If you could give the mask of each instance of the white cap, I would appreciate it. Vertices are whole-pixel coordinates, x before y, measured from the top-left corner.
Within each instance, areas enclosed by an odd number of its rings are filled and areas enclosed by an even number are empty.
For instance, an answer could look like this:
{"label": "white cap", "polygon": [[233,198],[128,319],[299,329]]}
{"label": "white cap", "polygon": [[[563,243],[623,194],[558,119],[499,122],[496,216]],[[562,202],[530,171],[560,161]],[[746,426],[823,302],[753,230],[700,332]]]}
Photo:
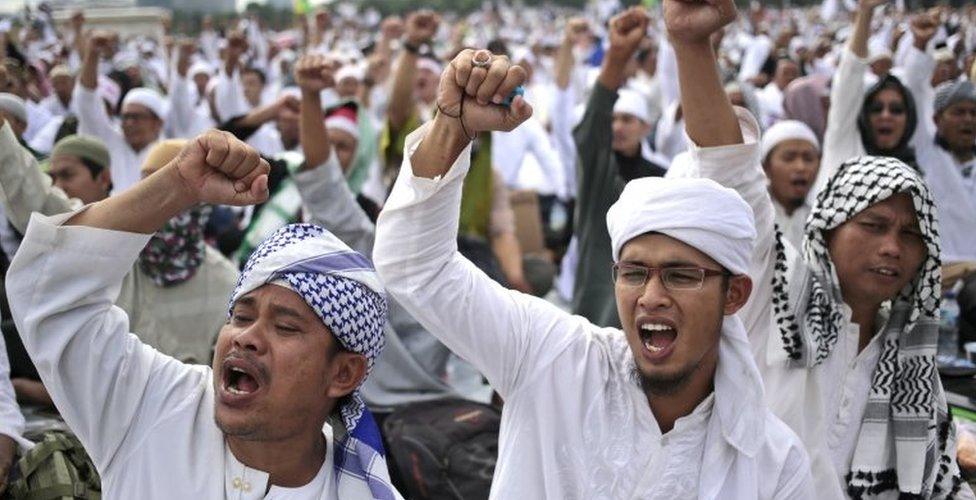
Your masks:
{"label": "white cap", "polygon": [[811,128],[803,122],[795,120],[783,120],[775,124],[766,131],[762,137],[761,150],[761,158],[765,160],[769,153],[778,145],[788,140],[803,140],[810,143],[819,151],[820,147],[819,142],[815,134]]}
{"label": "white cap", "polygon": [[650,124],[651,122],[649,106],[646,98],[640,92],[628,89],[621,89],[618,94],[618,98],[613,108],[613,114],[622,113],[633,115],[645,123]]}
{"label": "white cap", "polygon": [[152,89],[143,87],[139,87],[129,91],[124,98],[122,104],[123,108],[127,104],[138,104],[146,107],[152,111],[160,120],[165,120],[168,108],[165,98],[158,92]]}

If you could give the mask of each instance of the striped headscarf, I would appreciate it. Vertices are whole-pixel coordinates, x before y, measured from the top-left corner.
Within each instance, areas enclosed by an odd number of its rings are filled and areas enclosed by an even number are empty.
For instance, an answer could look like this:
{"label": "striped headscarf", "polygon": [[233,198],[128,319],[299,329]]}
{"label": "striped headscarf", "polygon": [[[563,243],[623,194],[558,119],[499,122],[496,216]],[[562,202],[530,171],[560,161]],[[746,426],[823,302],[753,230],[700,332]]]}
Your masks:
{"label": "striped headscarf", "polygon": [[840,307],[844,302],[826,241],[827,232],[842,225],[863,210],[900,192],[911,196],[927,255],[914,279],[895,298],[882,306],[889,317],[881,333],[883,342],[879,361],[872,378],[868,401],[849,474],[847,492],[852,498],[870,498],[893,491],[925,498],[951,497],[958,489],[961,480],[955,462],[955,436],[935,361],[941,293],[940,242],[935,207],[926,183],[916,171],[896,158],[865,156],[845,161],[819,194],[806,226],[803,261],[788,279],[782,235],[777,231],[777,258],[773,299],[774,314],[792,367],[804,369],[818,365],[832,354],[845,320]]}
{"label": "striped headscarf", "polygon": [[[242,296],[268,283],[283,281],[309,305],[344,349],[365,356],[368,375],[385,343],[384,328],[387,317],[387,304],[383,288],[370,261],[362,255],[354,251],[325,229],[311,224],[290,224],[276,231],[257,248],[248,260],[230,300],[230,308]],[[395,499],[399,497],[391,485],[384,450],[378,429],[357,388],[340,403],[341,422],[333,423],[335,442],[334,464],[340,498]]]}

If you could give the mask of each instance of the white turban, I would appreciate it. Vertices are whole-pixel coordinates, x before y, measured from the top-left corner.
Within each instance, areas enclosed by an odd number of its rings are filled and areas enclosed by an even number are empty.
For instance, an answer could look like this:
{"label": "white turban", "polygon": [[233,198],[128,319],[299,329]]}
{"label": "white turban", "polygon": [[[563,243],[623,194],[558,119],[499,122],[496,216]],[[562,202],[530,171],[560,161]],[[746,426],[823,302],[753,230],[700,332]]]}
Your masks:
{"label": "white turban", "polygon": [[651,124],[650,112],[648,102],[644,95],[636,91],[628,89],[623,89],[619,91],[618,98],[613,109],[613,113],[626,113],[634,116],[647,124]]}
{"label": "white turban", "polygon": [[150,110],[161,120],[165,120],[168,107],[166,101],[163,96],[156,91],[148,88],[140,87],[129,91],[123,99],[122,106],[124,108],[126,104],[136,104],[144,106]]}
{"label": "white turban", "polygon": [[205,74],[209,77],[214,75],[214,67],[208,63],[204,61],[196,61],[189,69],[187,75],[192,78],[199,74]]}
{"label": "white turban", "polygon": [[768,129],[762,136],[761,151],[761,157],[765,160],[769,153],[778,145],[788,140],[803,140],[812,144],[819,151],[820,147],[818,139],[812,129],[804,123],[796,120],[784,120],[777,123]]}
{"label": "white turban", "polygon": [[629,182],[616,203],[611,206],[607,214],[607,224],[611,242],[614,261],[619,261],[622,247],[633,238],[651,232],[663,234],[688,244],[709,256],[733,274],[747,274],[751,262],[756,231],[752,209],[736,191],[724,187],[709,179],[669,179],[646,177]]}

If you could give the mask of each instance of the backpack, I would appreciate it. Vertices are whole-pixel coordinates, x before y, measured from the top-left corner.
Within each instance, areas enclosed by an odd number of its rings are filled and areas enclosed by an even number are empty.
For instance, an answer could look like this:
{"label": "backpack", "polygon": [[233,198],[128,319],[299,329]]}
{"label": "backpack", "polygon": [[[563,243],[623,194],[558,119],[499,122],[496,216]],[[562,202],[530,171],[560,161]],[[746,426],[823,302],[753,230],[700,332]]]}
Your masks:
{"label": "backpack", "polygon": [[11,482],[7,492],[14,500],[55,500],[76,499],[99,500],[101,496],[101,486],[99,474],[78,438],[66,431],[56,430],[43,433],[36,445],[16,463],[14,474],[18,477]]}
{"label": "backpack", "polygon": [[446,399],[409,404],[398,408],[385,419],[383,426],[392,466],[396,467],[406,497],[413,500],[476,500],[488,498],[498,451],[498,439],[501,413],[496,407],[460,399]]}

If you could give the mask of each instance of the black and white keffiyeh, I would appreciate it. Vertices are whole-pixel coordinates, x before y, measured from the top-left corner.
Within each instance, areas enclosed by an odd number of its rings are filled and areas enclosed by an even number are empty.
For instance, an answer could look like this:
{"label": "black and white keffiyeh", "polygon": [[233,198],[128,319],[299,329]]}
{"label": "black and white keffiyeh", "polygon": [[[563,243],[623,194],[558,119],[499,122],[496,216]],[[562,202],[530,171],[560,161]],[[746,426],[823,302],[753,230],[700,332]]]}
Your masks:
{"label": "black and white keffiyeh", "polygon": [[[290,224],[279,229],[258,246],[247,262],[230,300],[230,309],[239,298],[265,284],[282,284],[301,296],[328,328],[341,346],[348,351],[364,355],[367,361],[367,377],[385,343],[384,330],[388,309],[385,293],[371,262],[364,256],[354,251],[325,229],[311,224]],[[341,401],[339,411],[341,418],[331,422],[335,438],[334,466],[340,499],[369,499],[392,500],[400,497],[391,484],[381,437],[376,424],[357,389]]]}
{"label": "black and white keffiyeh", "polygon": [[884,327],[882,352],[871,382],[868,402],[849,474],[847,493],[853,498],[868,498],[894,490],[910,498],[942,498],[954,496],[961,482],[955,462],[955,436],[935,362],[941,292],[940,248],[936,209],[926,184],[915,170],[896,158],[864,156],[845,161],[818,196],[807,223],[802,262],[788,276],[782,235],[777,231],[777,257],[773,286],[774,313],[791,366],[806,369],[820,364],[832,353],[845,320],[840,308],[844,301],[826,242],[826,232],[842,225],[864,209],[901,192],[911,196],[928,254],[915,279],[884,307],[888,318]]}

